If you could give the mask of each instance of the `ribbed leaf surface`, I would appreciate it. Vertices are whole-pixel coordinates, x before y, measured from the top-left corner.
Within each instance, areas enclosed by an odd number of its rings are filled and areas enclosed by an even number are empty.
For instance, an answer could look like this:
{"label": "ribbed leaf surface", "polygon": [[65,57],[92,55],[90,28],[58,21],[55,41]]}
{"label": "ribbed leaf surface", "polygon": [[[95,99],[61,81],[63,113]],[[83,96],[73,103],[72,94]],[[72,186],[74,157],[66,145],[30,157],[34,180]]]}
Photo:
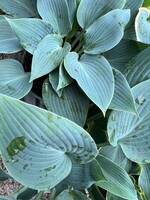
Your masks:
{"label": "ribbed leaf surface", "polygon": [[139,177],[139,185],[143,191],[147,199],[149,199],[150,197],[150,188],[149,190],[150,182],[150,164],[146,164],[142,165],[142,172],[140,176]]}
{"label": "ribbed leaf surface", "polygon": [[114,95],[111,103],[109,107],[110,109],[119,110],[127,112],[132,112],[130,113],[136,114],[136,110],[135,103],[130,87],[126,79],[120,71],[116,69],[113,69],[114,73],[115,82],[115,86]]}
{"label": "ribbed leaf surface", "polygon": [[19,19],[11,19],[7,18],[7,20],[9,23],[12,29],[16,35],[19,39],[22,46],[22,47],[30,53],[33,54],[33,53],[37,47],[37,46],[44,37],[49,34],[53,33],[53,30],[51,25],[44,21],[40,19],[27,19],[23,18]]}
{"label": "ribbed leaf surface", "polygon": [[[50,0],[37,0],[37,6],[39,13],[43,19],[51,24],[55,30],[57,30],[60,34],[64,36],[68,34],[71,30],[72,26],[71,22],[69,9],[68,4],[66,0],[54,0],[56,1]],[[72,2],[72,4],[74,4],[74,0]]]}
{"label": "ribbed leaf surface", "polygon": [[71,83],[73,80],[67,72],[65,68],[64,69],[64,65],[62,62],[61,65],[59,67],[59,78],[58,83],[57,90],[59,90],[63,88],[64,88],[70,84],[71,84]]}
{"label": "ribbed leaf surface", "polygon": [[123,73],[125,76],[130,86],[132,87],[145,80],[150,79],[150,56],[149,58],[150,52],[150,47],[148,47],[140,53],[128,63],[125,67],[123,71]]}
{"label": "ribbed leaf surface", "polygon": [[1,28],[0,35],[0,53],[14,53],[19,51],[22,50],[22,47],[18,39],[14,33],[13,32],[7,21],[5,19],[1,19],[0,22],[0,30]]}
{"label": "ribbed leaf surface", "polygon": [[92,54],[99,54],[105,52],[109,50],[118,44],[122,38],[124,34],[124,31],[125,27],[129,21],[130,17],[130,10],[123,10],[118,9],[111,11],[105,15],[97,19],[86,31],[84,39],[84,52]]}
{"label": "ribbed leaf surface", "polygon": [[12,0],[14,1],[9,0],[5,1],[7,0],[0,0],[0,9],[1,9],[6,13],[15,17],[20,18],[37,17],[38,17],[38,13],[36,7],[36,0]]}
{"label": "ribbed leaf surface", "polygon": [[150,44],[150,23],[148,19],[149,15],[149,10],[145,8],[140,8],[139,11],[138,15],[136,16],[135,25],[135,29],[136,33],[137,41],[139,41],[143,43]]}
{"label": "ribbed leaf surface", "polygon": [[24,70],[22,65],[18,61],[11,59],[3,59],[5,60],[0,60],[0,93],[10,96],[15,98],[20,99],[26,95],[31,89],[32,87],[32,83],[29,83],[30,75],[30,73],[26,73]]}
{"label": "ribbed leaf surface", "polygon": [[96,185],[103,188],[108,191],[120,197],[122,197],[129,200],[137,200],[136,190],[135,189],[132,181],[129,177],[125,170],[124,170],[119,166],[110,160],[100,155],[95,159],[98,161],[107,180],[103,180],[96,182]]}
{"label": "ribbed leaf surface", "polygon": [[123,8],[126,2],[126,0],[112,0],[114,1],[108,0],[93,0],[95,1],[87,0],[82,0],[79,5],[77,13],[77,19],[80,26],[85,29],[87,28],[95,21],[101,16],[112,10],[119,8]]}
{"label": "ribbed leaf surface", "polygon": [[76,163],[73,163],[72,169],[69,175],[69,176],[62,181],[59,185],[59,187],[63,188],[66,187],[66,189],[68,185],[72,186],[74,189],[78,189],[79,190],[88,188],[97,181],[102,180],[106,180],[106,178],[105,178],[102,170],[99,164],[96,160],[95,160],[91,162],[84,165],[85,164],[80,165]]}
{"label": "ribbed leaf surface", "polygon": [[38,44],[37,48],[34,53],[33,56],[31,70],[31,77],[30,81],[32,81],[37,78],[49,73],[59,66],[63,59],[65,55],[69,52],[71,48],[70,44],[66,42],[62,48],[63,42],[63,41],[61,37],[57,35],[53,34],[52,35],[48,35]]}
{"label": "ribbed leaf surface", "polygon": [[109,64],[106,59],[102,56],[94,56],[86,54],[84,54],[78,61],[78,54],[74,52],[68,53],[65,59],[65,67],[67,71],[72,78],[76,80],[79,85],[90,99],[101,109],[103,113],[105,113],[112,99],[113,94],[114,90],[114,79],[111,66]]}
{"label": "ribbed leaf surface", "polygon": [[150,119],[150,92],[149,94],[150,86],[150,79],[139,84],[132,88],[132,92],[135,100],[136,102],[136,106],[138,114],[138,116],[133,115],[129,113],[118,111],[113,111],[110,116],[108,122],[108,134],[110,143],[114,146],[118,145],[117,144],[121,145],[121,147],[125,155],[131,160],[138,163],[149,163],[150,161],[150,125],[149,127]]}
{"label": "ribbed leaf surface", "polygon": [[1,120],[0,129],[0,150],[5,164],[11,176],[24,185],[34,189],[45,190],[53,187],[56,185],[69,175],[72,165],[71,158],[76,162],[84,164],[93,160],[97,154],[96,146],[89,134],[76,124],[62,117],[50,112],[25,103],[15,99],[6,96],[0,95],[0,122]]}
{"label": "ribbed leaf surface", "polygon": [[85,195],[79,191],[75,190],[66,190],[64,191],[60,194],[57,196],[55,200],[82,200],[80,199],[85,200],[92,200],[90,199]]}
{"label": "ribbed leaf surface", "polygon": [[57,114],[65,117],[73,121],[82,127],[84,126],[87,117],[89,105],[89,99],[79,87],[76,83],[73,83],[64,89],[60,98],[55,91],[53,89],[48,80],[46,80],[43,85],[43,89],[42,92],[44,103],[47,109]]}
{"label": "ribbed leaf surface", "polygon": [[127,159],[127,158],[123,152],[120,146],[121,145],[117,145],[116,147],[111,146],[113,145],[109,145],[107,146],[106,146],[100,149],[100,154],[111,160],[120,166],[128,172],[130,170],[131,166],[131,161]]}
{"label": "ribbed leaf surface", "polygon": [[120,43],[112,49],[104,53],[104,57],[108,60],[112,67],[116,68],[117,69],[122,72],[126,64],[134,57],[139,53],[140,53],[140,50],[138,45],[137,42],[130,40],[128,40],[122,39]]}
{"label": "ribbed leaf surface", "polygon": [[131,16],[130,21],[128,25],[132,24],[133,22],[134,24],[136,14],[137,14],[140,7],[142,6],[143,0],[132,0],[132,1],[130,0],[126,0],[126,5],[125,3],[124,9],[130,9],[131,11]]}

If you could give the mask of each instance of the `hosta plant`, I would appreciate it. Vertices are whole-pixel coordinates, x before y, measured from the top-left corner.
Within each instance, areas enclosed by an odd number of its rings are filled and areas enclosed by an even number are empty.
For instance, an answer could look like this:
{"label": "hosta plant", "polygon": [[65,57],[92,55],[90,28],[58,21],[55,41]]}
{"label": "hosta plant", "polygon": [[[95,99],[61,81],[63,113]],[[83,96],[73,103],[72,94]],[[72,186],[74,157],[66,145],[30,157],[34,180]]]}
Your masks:
{"label": "hosta plant", "polygon": [[93,0],[7,0],[0,0],[1,15],[0,20],[0,54],[14,54],[21,52],[21,62],[12,58],[0,60],[0,153],[9,174],[0,169],[0,179],[5,180],[10,176],[23,185],[23,187],[10,196],[0,196],[0,200],[5,199],[18,199],[27,200],[33,197],[37,200],[42,198],[44,191],[49,192],[49,200],[118,200],[122,199],[133,200],[150,200],[150,194],[150,88],[150,31],[148,18],[150,2],[139,0]]}

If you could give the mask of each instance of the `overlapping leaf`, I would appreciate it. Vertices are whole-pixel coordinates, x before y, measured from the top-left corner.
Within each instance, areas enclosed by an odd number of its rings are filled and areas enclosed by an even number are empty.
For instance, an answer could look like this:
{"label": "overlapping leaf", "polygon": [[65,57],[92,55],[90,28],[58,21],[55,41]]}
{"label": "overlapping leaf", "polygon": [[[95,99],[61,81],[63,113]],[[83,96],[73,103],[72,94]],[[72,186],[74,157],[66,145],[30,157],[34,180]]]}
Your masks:
{"label": "overlapping leaf", "polygon": [[138,163],[149,163],[150,161],[150,125],[149,127],[150,119],[150,92],[149,94],[150,86],[150,79],[139,84],[132,88],[132,92],[135,100],[138,114],[138,116],[132,115],[132,114],[119,111],[113,111],[110,116],[108,122],[108,134],[110,143],[114,146],[118,145],[117,144],[121,145],[121,147],[125,155],[131,160]]}
{"label": "overlapping leaf", "polygon": [[7,18],[7,20],[9,23],[12,29],[16,35],[19,39],[22,46],[22,47],[30,53],[33,54],[33,53],[42,39],[47,35],[53,33],[53,29],[51,25],[44,21],[40,19],[29,19],[25,18],[17,19],[11,19]]}
{"label": "overlapping leaf", "polygon": [[84,39],[84,52],[92,54],[97,54],[105,52],[109,50],[118,44],[122,38],[124,34],[124,31],[125,27],[129,21],[130,19],[130,11],[129,9],[125,10],[116,9],[116,10],[111,11],[105,15],[97,19],[86,31]]}
{"label": "overlapping leaf", "polygon": [[74,123],[60,116],[50,112],[22,102],[0,94],[0,122],[1,120],[0,129],[0,150],[5,164],[11,176],[24,185],[34,189],[45,190],[53,187],[56,185],[69,175],[72,165],[71,159],[79,163],[84,164],[93,160],[97,154],[96,146],[93,140],[87,132]]}
{"label": "overlapping leaf", "polygon": [[128,63],[125,67],[123,71],[123,73],[125,76],[130,86],[132,87],[145,80],[150,79],[150,56],[149,58],[150,52],[150,47],[148,47],[140,53]]}
{"label": "overlapping leaf", "polygon": [[113,194],[108,192],[107,195],[107,200],[125,200],[127,199],[123,198],[117,196]]}
{"label": "overlapping leaf", "polygon": [[62,192],[62,193],[57,196],[55,200],[82,200],[80,199],[85,200],[92,200],[85,195],[79,191],[75,190],[66,190]]}
{"label": "overlapping leaf", "polygon": [[108,60],[112,67],[116,68],[117,69],[122,72],[125,65],[126,64],[134,57],[139,53],[140,53],[140,50],[138,46],[137,42],[130,40],[122,39],[120,43],[112,49],[103,54],[107,60]]}
{"label": "overlapping leaf", "polygon": [[131,11],[131,16],[130,21],[128,25],[132,24],[133,22],[134,24],[135,18],[135,17],[140,7],[142,6],[143,0],[131,0],[133,1],[129,0],[126,0],[126,5],[125,3],[124,9],[130,9]]}
{"label": "overlapping leaf", "polygon": [[7,21],[5,19],[1,19],[0,22],[0,29],[1,27],[0,36],[0,53],[14,53],[19,51],[23,49],[18,39],[14,33],[13,32]]}
{"label": "overlapping leaf", "polygon": [[22,18],[34,17],[38,17],[38,13],[36,7],[36,0],[12,0],[14,1],[9,0],[5,1],[7,0],[0,0],[0,9],[1,9],[6,13],[13,16],[13,17]]}
{"label": "overlapping leaf", "polygon": [[73,121],[82,127],[84,126],[87,117],[89,105],[89,100],[88,98],[79,87],[76,83],[73,83],[64,89],[61,96],[59,97],[55,91],[53,89],[48,80],[46,80],[43,85],[43,89],[42,91],[44,103],[48,110],[53,112],[57,114],[65,117]]}
{"label": "overlapping leaf", "polygon": [[149,15],[149,10],[145,8],[140,8],[139,11],[138,15],[136,16],[135,25],[135,29],[136,33],[137,41],[139,41],[143,43],[150,44],[150,23],[148,19]]}
{"label": "overlapping leaf", "polygon": [[73,80],[72,79],[69,75],[64,67],[63,63],[62,62],[59,68],[59,78],[58,83],[57,90],[59,90],[66,87],[66,86],[70,85]]}
{"label": "overlapping leaf", "polygon": [[124,170],[119,166],[110,160],[104,157],[105,156],[97,155],[99,156],[95,159],[98,161],[107,180],[103,180],[96,182],[96,185],[103,188],[108,191],[120,197],[122,197],[129,200],[137,200],[137,196],[136,191],[132,182],[125,170]]}
{"label": "overlapping leaf", "polygon": [[150,188],[149,190],[150,182],[150,164],[146,164],[142,165],[142,172],[140,176],[139,177],[139,185],[143,191],[146,198],[149,199],[150,197]]}
{"label": "overlapping leaf", "polygon": [[106,179],[101,168],[99,164],[96,160],[93,160],[93,161],[84,165],[85,164],[80,165],[76,163],[73,163],[73,166],[71,171],[68,177],[63,180],[59,185],[59,187],[63,188],[65,187],[66,189],[68,185],[72,186],[74,189],[78,189],[79,190],[88,188],[97,181],[102,180],[104,180],[105,182]]}
{"label": "overlapping leaf", "polygon": [[31,70],[31,76],[30,81],[31,81],[48,73],[52,71],[60,65],[63,60],[63,59],[68,52],[69,52],[71,48],[70,44],[66,42],[62,48],[63,42],[63,41],[61,37],[57,35],[53,34],[55,35],[48,35],[38,44],[37,48],[34,53],[33,56]]}
{"label": "overlapping leaf", "polygon": [[105,113],[112,99],[114,91],[114,79],[111,66],[109,64],[106,59],[102,56],[94,56],[86,54],[84,54],[78,61],[78,54],[74,52],[69,52],[65,58],[65,67],[70,76],[77,81],[79,85],[90,99],[101,109],[103,113]]}
{"label": "overlapping leaf", "polygon": [[111,103],[109,107],[110,109],[119,110],[127,112],[130,112],[134,114],[138,114],[136,112],[135,102],[129,85],[126,79],[120,71],[116,69],[113,69],[114,73],[115,81],[115,86],[114,95]]}
{"label": "overlapping leaf", "polygon": [[112,10],[119,8],[123,8],[126,2],[126,0],[112,0],[114,1],[108,0],[97,0],[93,1],[89,0],[81,0],[78,8],[77,15],[78,22],[82,28],[86,29],[87,28],[95,21],[101,16]]}
{"label": "overlapping leaf", "polygon": [[23,66],[18,61],[11,59],[6,59],[4,60],[0,60],[0,93],[10,96],[15,98],[20,99],[26,95],[31,89],[32,87],[32,83],[29,83],[30,75],[30,73],[24,71]]}
{"label": "overlapping leaf", "polygon": [[120,145],[115,146],[117,147],[113,147],[112,145],[108,145],[100,149],[100,154],[111,160],[120,166],[128,172],[130,170],[131,166],[131,161],[129,161],[123,152],[120,146]]}
{"label": "overlapping leaf", "polygon": [[[66,0],[57,0],[53,1],[45,0],[37,0],[37,6],[39,13],[43,19],[51,24],[61,35],[65,36],[71,31],[72,25],[72,18],[74,18],[75,11],[76,5],[74,0],[68,3]],[[72,13],[70,13],[69,8],[71,8],[71,11]],[[72,14],[73,13],[73,17],[71,16]]]}

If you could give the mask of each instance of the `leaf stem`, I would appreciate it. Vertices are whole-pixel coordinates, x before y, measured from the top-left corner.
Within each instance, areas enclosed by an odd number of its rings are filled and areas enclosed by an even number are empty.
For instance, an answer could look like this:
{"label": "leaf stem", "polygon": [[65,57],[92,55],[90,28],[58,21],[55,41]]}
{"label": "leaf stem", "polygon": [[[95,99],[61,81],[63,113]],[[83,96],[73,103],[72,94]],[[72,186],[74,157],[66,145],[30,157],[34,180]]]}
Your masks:
{"label": "leaf stem", "polygon": [[85,32],[84,28],[75,39],[72,44],[72,50],[74,48],[79,40],[81,40]]}
{"label": "leaf stem", "polygon": [[56,188],[54,188],[56,187],[52,188],[50,193],[49,200],[54,200],[56,195]]}

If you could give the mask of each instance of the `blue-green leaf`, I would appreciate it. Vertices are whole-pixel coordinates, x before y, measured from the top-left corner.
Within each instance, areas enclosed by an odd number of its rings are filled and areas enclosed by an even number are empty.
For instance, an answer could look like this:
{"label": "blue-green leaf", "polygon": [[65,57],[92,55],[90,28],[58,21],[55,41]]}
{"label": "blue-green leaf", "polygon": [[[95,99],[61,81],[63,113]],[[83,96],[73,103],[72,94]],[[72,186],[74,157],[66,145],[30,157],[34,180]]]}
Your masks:
{"label": "blue-green leaf", "polygon": [[108,124],[107,126],[109,139],[110,142],[113,146],[120,145],[125,155],[131,160],[138,163],[144,163],[142,164],[149,163],[150,161],[150,125],[149,127],[150,119],[150,92],[149,94],[150,88],[150,79],[139,84],[132,88],[132,92],[135,100],[136,102],[136,106],[138,114],[138,116],[136,116],[126,112],[113,111],[109,117]]}
{"label": "blue-green leaf", "polygon": [[130,200],[137,200],[137,196],[136,191],[132,182],[125,170],[110,160],[104,157],[105,156],[98,155],[96,159],[98,161],[107,180],[101,180],[95,183],[100,187],[101,187],[110,192],[120,197]]}
{"label": "blue-green leaf", "polygon": [[104,57],[108,60],[112,67],[116,68],[117,69],[122,72],[126,64],[134,57],[139,53],[140,53],[140,50],[138,46],[137,42],[131,40],[123,39],[122,39],[120,43],[112,49],[104,53]]}
{"label": "blue-green leaf", "polygon": [[124,198],[122,198],[113,194],[109,192],[107,192],[107,198],[106,196],[107,200],[127,200]]}
{"label": "blue-green leaf", "polygon": [[129,172],[129,171],[131,167],[131,161],[127,159],[127,158],[123,152],[120,146],[121,145],[117,145],[116,147],[111,146],[113,145],[108,145],[106,146],[101,148],[99,152],[100,152],[100,154],[111,160],[120,166],[128,172]]}
{"label": "blue-green leaf", "polygon": [[31,70],[31,76],[30,81],[32,81],[37,78],[42,76],[52,71],[60,65],[63,60],[63,59],[67,53],[71,50],[71,47],[69,43],[65,42],[63,47],[63,41],[61,37],[57,35],[53,34],[55,35],[48,35],[38,44],[37,48],[34,53],[33,56]]}
{"label": "blue-green leaf", "polygon": [[149,15],[149,10],[145,8],[140,8],[139,11],[138,15],[136,16],[135,25],[135,29],[136,33],[137,41],[139,41],[143,43],[150,44],[150,23],[148,19]]}
{"label": "blue-green leaf", "polygon": [[82,127],[84,126],[87,117],[89,105],[89,100],[88,98],[79,87],[76,83],[73,83],[65,88],[62,93],[61,97],[59,97],[52,87],[48,80],[44,80],[46,81],[43,84],[43,91],[42,89],[43,100],[45,105],[48,110],[53,112],[57,114],[65,117],[73,121]]}
{"label": "blue-green leaf", "polygon": [[14,53],[22,50],[23,49],[18,39],[14,33],[13,32],[11,28],[6,20],[7,19],[1,19],[0,22],[0,30],[1,28],[0,35],[0,53]]}
{"label": "blue-green leaf", "polygon": [[119,110],[127,112],[130,112],[134,114],[137,114],[136,110],[135,103],[130,87],[126,79],[120,71],[116,69],[113,69],[114,73],[115,82],[115,86],[114,95],[111,103],[109,107],[109,108],[115,110]]}
{"label": "blue-green leaf", "polygon": [[57,90],[59,90],[63,88],[64,88],[70,84],[71,84],[71,83],[73,80],[67,72],[65,68],[64,69],[64,65],[62,62],[61,65],[59,67],[59,78],[58,83]]}
{"label": "blue-green leaf", "polygon": [[94,56],[86,54],[82,55],[80,59],[79,58],[78,54],[74,52],[69,52],[65,58],[64,64],[67,71],[72,78],[76,80],[79,85],[89,98],[102,110],[102,111],[104,115],[112,99],[114,91],[114,79],[111,66],[109,64],[106,59],[102,56]]}
{"label": "blue-green leaf", "polygon": [[18,61],[11,59],[3,59],[5,60],[0,60],[0,93],[10,96],[15,98],[20,99],[26,95],[30,91],[32,87],[32,83],[29,83],[30,75],[30,73],[25,72],[22,65]]}
{"label": "blue-green leaf", "polygon": [[112,0],[114,1],[108,0],[93,0],[95,1],[87,0],[81,0],[77,11],[77,19],[80,26],[85,29],[87,28],[95,21],[101,16],[112,10],[119,8],[123,8],[126,2],[126,0]]}
{"label": "blue-green leaf", "polygon": [[130,17],[130,10],[123,10],[118,9],[111,11],[105,15],[97,19],[86,31],[84,39],[84,52],[92,54],[97,54],[105,52],[109,50],[118,44],[122,38],[124,34],[124,31],[125,27],[129,21]]}
{"label": "blue-green leaf", "polygon": [[[66,36],[71,30],[72,26],[71,21],[72,23],[72,18],[70,15],[69,7],[70,6],[72,10],[72,5],[73,3],[74,5],[74,1],[72,1],[72,4],[70,3],[69,6],[66,0],[54,0],[56,1],[48,0],[37,0],[37,6],[39,13],[43,19],[52,25],[54,29],[58,31],[61,35]],[[69,18],[71,17],[71,19]]]}
{"label": "blue-green leaf", "polygon": [[36,0],[12,0],[14,1],[9,0],[5,1],[7,0],[0,0],[0,9],[4,11],[6,13],[14,17],[21,18],[37,17],[39,16],[37,11],[36,4]]}
{"label": "blue-green leaf", "polygon": [[33,53],[42,39],[47,35],[53,33],[53,29],[51,25],[44,21],[40,19],[28,19],[24,18],[18,19],[14,19],[6,18],[10,25],[12,29],[16,35],[19,39],[22,46],[22,47],[30,53],[33,54]]}
{"label": "blue-green leaf", "polygon": [[145,80],[150,79],[150,57],[149,59],[150,51],[150,47],[148,47],[140,53],[127,64],[124,68],[123,73],[125,76],[130,86],[132,87]]}
{"label": "blue-green leaf", "polygon": [[126,0],[126,5],[125,3],[124,9],[130,9],[131,11],[131,16],[130,21],[128,25],[132,24],[133,22],[134,24],[136,14],[137,14],[140,7],[142,6],[143,0]]}
{"label": "blue-green leaf", "polygon": [[97,181],[102,180],[106,180],[106,178],[105,178],[102,170],[99,164],[95,158],[92,162],[85,164],[80,165],[76,163],[73,163],[72,169],[70,173],[59,185],[59,187],[63,188],[65,187],[66,189],[68,185],[72,186],[75,189],[79,189],[79,190],[88,188]]}
{"label": "blue-green leaf", "polygon": [[79,191],[77,190],[65,190],[57,196],[55,200],[92,200],[89,198],[85,195]]}
{"label": "blue-green leaf", "polygon": [[66,0],[66,1],[68,5],[69,19],[71,23],[72,26],[75,20],[76,14],[77,5],[77,1],[75,0],[73,0],[69,1],[71,0]]}
{"label": "blue-green leaf", "polygon": [[37,190],[44,190],[52,188],[69,175],[72,167],[72,159],[76,162],[83,164],[90,162],[97,156],[97,150],[96,145],[93,140],[87,132],[76,124],[67,119],[48,111],[25,103],[4,95],[0,95],[0,149],[3,160],[11,176],[24,185]]}
{"label": "blue-green leaf", "polygon": [[149,190],[150,183],[150,164],[146,164],[142,165],[142,172],[139,177],[139,185],[142,189],[147,200],[148,199],[150,198],[150,188]]}

